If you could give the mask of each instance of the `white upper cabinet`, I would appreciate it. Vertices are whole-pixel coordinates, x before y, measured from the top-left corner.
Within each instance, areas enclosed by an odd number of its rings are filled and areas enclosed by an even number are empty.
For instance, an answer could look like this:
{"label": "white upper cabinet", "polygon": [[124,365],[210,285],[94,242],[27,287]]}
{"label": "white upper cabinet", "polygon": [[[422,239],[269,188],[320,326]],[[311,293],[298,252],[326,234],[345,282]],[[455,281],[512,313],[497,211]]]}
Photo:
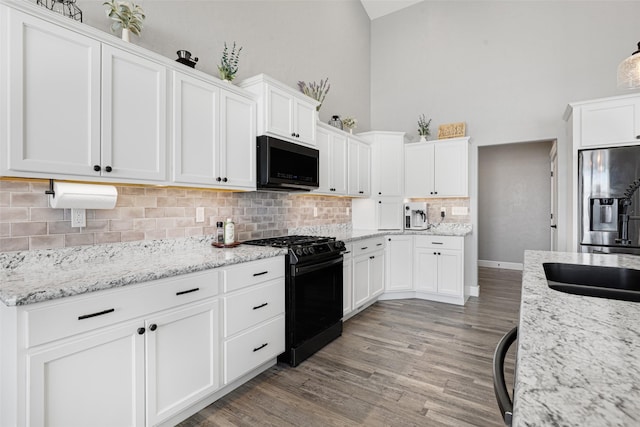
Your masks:
{"label": "white upper cabinet", "polygon": [[402,132],[369,132],[357,135],[371,142],[372,150],[372,194],[376,196],[389,197],[387,196],[403,197],[404,193],[404,154],[405,134]]}
{"label": "white upper cabinet", "polygon": [[468,197],[468,149],[469,137],[444,140],[436,142],[416,143],[408,144],[405,148],[405,197]]}
{"label": "white upper cabinet", "polygon": [[348,194],[353,196],[368,197],[371,193],[371,148],[368,144],[353,137],[348,137]]}
{"label": "white upper cabinet", "polygon": [[262,74],[241,82],[239,86],[255,94],[258,98],[257,121],[258,135],[270,135],[294,142],[312,146],[316,146],[316,110],[317,102],[298,91],[266,75]]}
{"label": "white upper cabinet", "polygon": [[5,125],[0,136],[0,175],[35,176],[47,176],[51,174],[84,175],[93,174],[93,166],[100,163],[100,42],[7,7],[0,5],[0,11],[7,24],[0,25],[0,55],[9,61],[2,62],[4,68],[0,73],[0,102],[8,102],[0,111],[7,108],[2,121]]}
{"label": "white upper cabinet", "polygon": [[182,184],[193,184],[217,188],[254,189],[256,185],[255,148],[256,144],[255,125],[255,102],[248,97],[231,92],[210,82],[204,81],[176,71],[173,80],[173,160],[174,164],[173,181]]}
{"label": "white upper cabinet", "polygon": [[565,120],[569,120],[572,127],[575,148],[589,148],[599,146],[634,144],[640,143],[640,94],[630,95],[569,104],[565,113]]}
{"label": "white upper cabinet", "polygon": [[166,135],[167,111],[166,97],[167,89],[166,69],[163,65],[121,50],[103,44],[102,51],[102,140],[101,173],[111,178],[126,178],[148,180],[167,181],[166,157],[167,142]]}
{"label": "white upper cabinet", "polygon": [[347,137],[340,131],[331,129],[328,125],[320,124],[317,129],[316,139],[319,152],[319,156],[320,172],[319,177],[320,187],[314,192],[323,194],[336,195],[347,195]]}

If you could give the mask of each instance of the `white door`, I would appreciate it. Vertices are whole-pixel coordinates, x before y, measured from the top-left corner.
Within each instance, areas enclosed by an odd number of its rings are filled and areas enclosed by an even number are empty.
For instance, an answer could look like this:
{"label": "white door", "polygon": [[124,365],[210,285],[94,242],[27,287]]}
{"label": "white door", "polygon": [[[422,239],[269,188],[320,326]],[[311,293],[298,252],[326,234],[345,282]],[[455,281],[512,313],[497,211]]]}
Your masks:
{"label": "white door", "polygon": [[220,94],[219,88],[211,84],[178,72],[173,73],[173,181],[179,183],[202,184],[211,185],[219,174],[218,169],[218,102]]}
{"label": "white door", "polygon": [[222,89],[220,108],[220,172],[223,184],[229,187],[256,190],[256,164],[255,101]]}
{"label": "white door", "polygon": [[415,248],[414,254],[413,275],[414,288],[416,291],[433,292],[437,292],[438,274],[438,261],[437,250],[430,248]]}
{"label": "white door", "polygon": [[551,251],[556,251],[558,247],[557,225],[558,209],[558,188],[557,177],[558,171],[557,148],[557,141],[554,141],[550,154],[550,170],[551,203],[550,226],[550,245]]}
{"label": "white door", "polygon": [[216,299],[148,319],[145,324],[146,328],[147,425],[154,425],[184,409],[217,389],[220,384],[219,357],[219,301]]}
{"label": "white door", "polygon": [[4,158],[0,167],[16,171],[78,175],[90,175],[94,173],[93,166],[100,164],[100,45],[97,41],[6,7],[8,25],[0,30],[4,53],[9,57],[9,73],[2,77],[8,77],[8,98],[9,118],[7,122],[10,148],[3,146],[0,157]]}
{"label": "white door", "polygon": [[361,142],[358,147],[358,193],[363,196],[369,196],[371,192],[371,147]]}
{"label": "white door", "polygon": [[403,204],[402,199],[393,198],[389,199],[379,199],[376,205],[378,210],[377,220],[378,218],[378,230],[398,230],[403,228]]}
{"label": "white door", "polygon": [[290,95],[270,85],[266,85],[266,104],[265,108],[266,120],[265,132],[271,133],[289,138],[293,138],[295,134],[293,131],[293,100]]}
{"label": "white door", "polygon": [[300,142],[315,146],[316,130],[316,108],[311,104],[297,100],[294,100],[294,130],[296,135],[295,138]]}
{"label": "white door", "polygon": [[373,186],[374,194],[380,196],[395,196],[402,197],[404,194],[404,150],[404,139],[402,135],[376,135],[374,147],[374,175],[372,179],[375,185]]}
{"label": "white door", "polygon": [[385,262],[384,257],[384,251],[379,251],[374,253],[369,256],[369,265],[370,273],[369,271],[370,285],[370,296],[375,297],[383,293],[384,289],[384,270]]}
{"label": "white door", "polygon": [[434,144],[434,193],[439,197],[448,196],[466,197],[468,192],[467,172],[468,164],[468,144],[466,140],[458,142],[443,142]]}
{"label": "white door", "polygon": [[141,322],[129,322],[120,326],[86,334],[81,338],[60,344],[47,345],[41,350],[32,351],[27,355],[28,375],[28,417],[27,424],[33,427],[56,426],[72,427],[99,426],[109,427],[118,426],[144,426],[144,334],[139,334],[137,329],[143,326]]}
{"label": "white door", "polygon": [[356,257],[353,260],[353,279],[352,283],[353,287],[353,291],[354,309],[368,300],[370,296],[370,290],[369,286],[370,282],[369,272],[369,255],[362,256]]}
{"label": "white door", "polygon": [[[346,256],[347,252],[345,252],[345,257],[343,263],[343,316],[347,315],[353,310],[352,303],[352,296],[353,292],[352,275],[353,268],[352,267],[352,256]],[[348,252],[350,252],[351,250],[349,247]]]}
{"label": "white door", "polygon": [[352,139],[348,139],[348,194],[356,196],[358,195],[359,187],[358,156],[358,150],[360,143],[357,141]]}
{"label": "white door", "polygon": [[328,131],[322,128],[318,128],[317,131],[316,147],[319,151],[319,188],[315,191],[328,194],[331,193],[332,183],[332,165],[330,153],[330,141],[331,137]]}
{"label": "white door", "polygon": [[101,159],[103,176],[107,177],[162,181],[166,181],[166,133],[167,113],[166,98],[167,88],[166,67],[136,55],[103,44],[102,51],[102,151]]}
{"label": "white door", "polygon": [[331,194],[338,194],[343,195],[347,194],[348,189],[347,186],[347,160],[348,156],[347,151],[347,141],[346,137],[337,134],[332,136],[330,143],[331,145],[331,185],[334,190]]}
{"label": "white door", "polygon": [[394,236],[387,237],[386,252],[385,256],[386,258],[386,272],[385,289],[388,291],[409,291],[413,289],[413,236]]}
{"label": "white door", "polygon": [[463,271],[461,252],[453,250],[444,250],[438,249],[437,261],[438,281],[438,285],[437,290],[439,294],[454,296],[463,296],[462,270]]}
{"label": "white door", "polygon": [[433,194],[434,188],[434,148],[433,143],[416,143],[405,146],[405,173],[404,177],[405,181],[404,185],[406,197],[427,197]]}

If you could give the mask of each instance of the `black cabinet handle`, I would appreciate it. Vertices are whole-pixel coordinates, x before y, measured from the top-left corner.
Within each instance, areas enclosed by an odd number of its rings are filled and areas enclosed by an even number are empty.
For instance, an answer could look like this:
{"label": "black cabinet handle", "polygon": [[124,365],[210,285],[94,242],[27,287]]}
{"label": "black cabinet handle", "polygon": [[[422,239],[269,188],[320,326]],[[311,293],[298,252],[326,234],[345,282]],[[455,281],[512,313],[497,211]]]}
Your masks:
{"label": "black cabinet handle", "polygon": [[295,132],[290,135],[293,137],[295,137],[296,136]]}
{"label": "black cabinet handle", "polygon": [[435,252],[433,252],[433,255],[437,255],[437,253]]}
{"label": "black cabinet handle", "polygon": [[377,194],[382,195],[382,193],[380,192]]}
{"label": "black cabinet handle", "polygon": [[380,201],[377,203],[381,204],[383,202]]}
{"label": "black cabinet handle", "polygon": [[221,180],[224,182],[228,182],[228,178],[226,177],[225,177]]}
{"label": "black cabinet handle", "polygon": [[256,306],[255,307],[254,305],[253,310],[256,310],[264,307],[268,305],[268,303],[266,302],[260,305]]}
{"label": "black cabinet handle", "polygon": [[216,180],[218,182],[220,182],[222,180],[221,177],[217,177]]}
{"label": "black cabinet handle", "polygon": [[359,194],[364,194],[364,191],[359,191]]}
{"label": "black cabinet handle", "polygon": [[361,250],[365,250],[369,248],[367,247],[361,247]]}
{"label": "black cabinet handle", "polygon": [[436,191],[433,193],[437,195],[439,193]]}
{"label": "black cabinet handle", "polygon": [[144,334],[145,332],[145,328],[141,327],[137,329],[137,333],[140,335]]}
{"label": "black cabinet handle", "polygon": [[98,172],[99,171],[101,170],[101,166],[99,165],[94,165],[93,167],[94,171]]}
{"label": "black cabinet handle", "polygon": [[431,242],[431,244],[436,245],[443,245],[443,242]]}
{"label": "black cabinet handle", "polygon": [[375,245],[377,246],[382,246],[382,243],[378,243],[378,244]]}
{"label": "black cabinet handle", "polygon": [[298,138],[301,136],[297,133],[296,132],[296,137]]}
{"label": "black cabinet handle", "polygon": [[438,251],[437,255],[441,255],[440,251],[439,253]]}
{"label": "black cabinet handle", "polygon": [[106,172],[112,172],[112,167],[110,166],[106,166],[105,169]]}
{"label": "black cabinet handle", "polygon": [[259,273],[254,273],[253,275],[254,277],[264,275],[268,273],[268,271],[264,271]]}
{"label": "black cabinet handle", "polygon": [[375,256],[371,256],[368,258],[373,259],[375,258]]}
{"label": "black cabinet handle", "polygon": [[640,139],[640,135],[638,135],[637,134],[636,139]]}
{"label": "black cabinet handle", "polygon": [[116,310],[113,308],[105,310],[98,312],[89,314],[78,316],[78,320],[82,320],[86,319],[103,315],[114,312]]}
{"label": "black cabinet handle", "polygon": [[188,290],[176,292],[176,296],[178,296],[190,293],[195,292],[200,290],[200,288],[193,288]]}
{"label": "black cabinet handle", "polygon": [[157,329],[157,325],[155,324],[151,324],[149,327],[149,328],[151,331],[155,331]]}
{"label": "black cabinet handle", "polygon": [[262,344],[262,345],[258,347],[253,349],[253,352],[256,352],[260,350],[268,345],[268,343],[266,343]]}
{"label": "black cabinet handle", "polygon": [[510,347],[517,338],[517,327],[514,327],[501,338],[496,348],[493,358],[493,383],[495,395],[504,421],[506,425],[511,426],[513,406],[506,384],[504,374],[504,364],[506,355]]}
{"label": "black cabinet handle", "polygon": [[549,227],[556,229],[557,229],[557,225],[552,225]]}
{"label": "black cabinet handle", "polygon": [[346,251],[342,254],[347,254],[351,253],[351,251]]}

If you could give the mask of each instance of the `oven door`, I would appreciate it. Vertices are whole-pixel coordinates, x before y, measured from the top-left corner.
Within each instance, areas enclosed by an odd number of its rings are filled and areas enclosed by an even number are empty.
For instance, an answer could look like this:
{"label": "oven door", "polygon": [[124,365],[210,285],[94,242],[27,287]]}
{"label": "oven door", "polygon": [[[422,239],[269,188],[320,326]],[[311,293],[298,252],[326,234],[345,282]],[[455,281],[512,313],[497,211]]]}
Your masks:
{"label": "oven door", "polygon": [[318,262],[291,265],[290,300],[289,337],[291,341],[291,347],[295,348],[325,331],[340,321],[342,317],[343,279],[343,258],[341,253],[338,257]]}

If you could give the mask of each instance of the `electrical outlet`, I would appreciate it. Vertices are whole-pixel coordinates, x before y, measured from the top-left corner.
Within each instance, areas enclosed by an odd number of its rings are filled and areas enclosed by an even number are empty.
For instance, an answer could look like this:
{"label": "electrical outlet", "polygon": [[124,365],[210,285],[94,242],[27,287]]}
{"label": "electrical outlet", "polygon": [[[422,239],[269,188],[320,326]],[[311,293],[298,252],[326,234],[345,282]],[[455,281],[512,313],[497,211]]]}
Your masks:
{"label": "electrical outlet", "polygon": [[196,210],[196,223],[199,223],[204,222],[204,207],[197,207]]}
{"label": "electrical outlet", "polygon": [[346,209],[346,215],[350,215],[350,209],[348,206]]}
{"label": "electrical outlet", "polygon": [[468,213],[468,208],[466,207],[452,207],[451,215],[467,215]]}
{"label": "electrical outlet", "polygon": [[71,227],[86,227],[86,210],[84,209],[71,209]]}
{"label": "electrical outlet", "polygon": [[316,217],[318,216],[318,209],[319,208],[315,207],[313,209],[313,216]]}

